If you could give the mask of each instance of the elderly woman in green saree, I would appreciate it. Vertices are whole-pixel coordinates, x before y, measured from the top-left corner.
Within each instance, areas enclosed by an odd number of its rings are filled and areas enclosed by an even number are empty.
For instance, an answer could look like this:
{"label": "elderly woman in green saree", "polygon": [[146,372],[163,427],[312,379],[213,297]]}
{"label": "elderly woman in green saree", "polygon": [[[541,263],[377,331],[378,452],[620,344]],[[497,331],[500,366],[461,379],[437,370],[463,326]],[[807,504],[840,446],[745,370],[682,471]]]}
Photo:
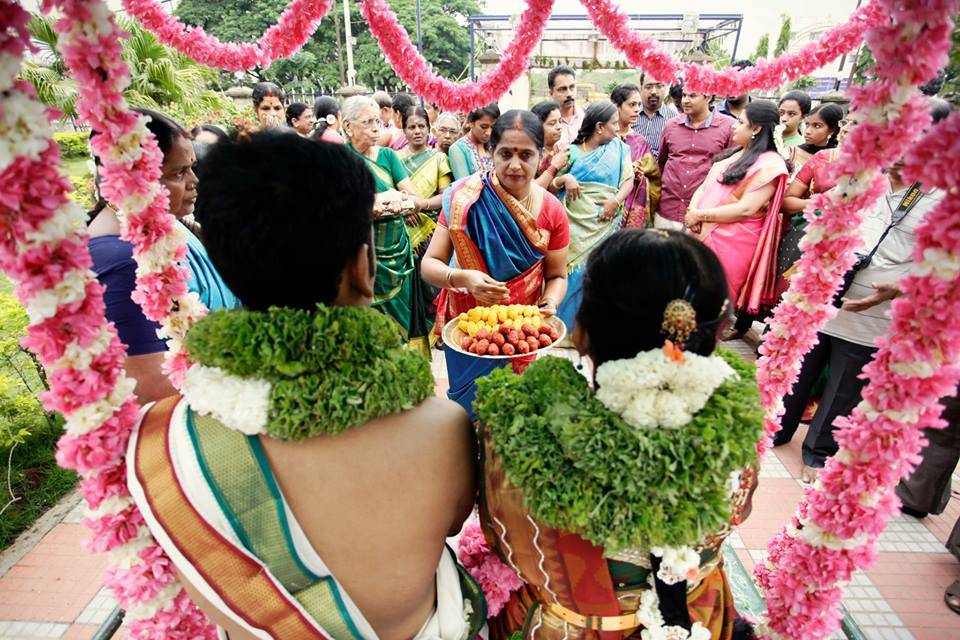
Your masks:
{"label": "elderly woman in green saree", "polygon": [[429,354],[428,336],[431,328],[423,300],[425,295],[421,280],[417,272],[415,258],[405,223],[416,224],[420,213],[428,204],[423,198],[419,197],[401,160],[393,150],[377,145],[381,125],[378,104],[367,96],[354,96],[345,101],[341,110],[348,148],[361,157],[374,178],[377,193],[374,206],[374,241],[377,258],[374,307],[395,319],[409,342]]}
{"label": "elderly woman in green saree", "polygon": [[587,258],[592,250],[620,228],[624,203],[632,192],[634,183],[634,169],[630,148],[619,138],[620,122],[619,108],[610,101],[603,100],[592,103],[587,109],[578,136],[568,148],[570,162],[551,183],[566,210],[570,226],[570,242],[567,261],[568,283],[567,293],[557,314],[569,328],[573,326],[581,298],[581,279]]}

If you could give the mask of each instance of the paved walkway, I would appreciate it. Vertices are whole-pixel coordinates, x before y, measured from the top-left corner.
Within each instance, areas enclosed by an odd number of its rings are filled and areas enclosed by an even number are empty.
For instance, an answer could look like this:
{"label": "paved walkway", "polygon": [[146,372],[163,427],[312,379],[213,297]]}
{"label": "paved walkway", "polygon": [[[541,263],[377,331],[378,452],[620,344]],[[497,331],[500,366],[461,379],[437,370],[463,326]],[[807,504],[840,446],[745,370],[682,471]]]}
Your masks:
{"label": "paved walkway", "polygon": [[[960,513],[960,479],[954,474],[954,495],[945,513],[919,521],[906,515],[894,518],[880,539],[880,560],[868,571],[859,573],[845,591],[844,603],[852,621],[869,640],[960,640],[960,618],[943,604],[943,591],[960,573],[960,563],[942,546]],[[99,583],[106,564],[105,557],[84,552],[79,545],[88,534],[79,521],[83,514],[79,505],[49,531],[28,552],[0,576],[0,639],[11,640],[46,638],[90,639],[116,605]],[[766,543],[791,515],[804,487],[799,481],[801,429],[792,443],[776,449],[763,466],[751,516],[727,542],[748,572],[764,556]],[[441,354],[434,361],[438,393],[444,393],[448,384]],[[0,556],[0,570],[9,564]]]}

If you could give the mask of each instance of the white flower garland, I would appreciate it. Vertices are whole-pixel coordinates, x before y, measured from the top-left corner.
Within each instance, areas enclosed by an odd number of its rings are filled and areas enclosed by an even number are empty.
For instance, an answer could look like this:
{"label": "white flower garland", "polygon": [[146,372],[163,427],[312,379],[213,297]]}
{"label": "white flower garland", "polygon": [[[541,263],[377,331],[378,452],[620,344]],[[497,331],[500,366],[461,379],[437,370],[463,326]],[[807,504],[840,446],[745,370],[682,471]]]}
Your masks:
{"label": "white flower garland", "polygon": [[181,392],[191,409],[203,415],[210,415],[229,428],[239,431],[247,435],[257,435],[266,431],[270,402],[271,384],[267,381],[259,379],[248,379],[232,375],[221,369],[194,363],[187,372]]}
{"label": "white flower garland", "polygon": [[606,362],[597,369],[596,380],[598,387],[596,398],[609,409],[622,416],[627,423],[636,428],[679,428],[690,422],[695,414],[704,407],[715,390],[728,379],[738,374],[719,356],[703,356],[684,352],[682,362],[670,358],[660,349],[642,352],[632,358]]}

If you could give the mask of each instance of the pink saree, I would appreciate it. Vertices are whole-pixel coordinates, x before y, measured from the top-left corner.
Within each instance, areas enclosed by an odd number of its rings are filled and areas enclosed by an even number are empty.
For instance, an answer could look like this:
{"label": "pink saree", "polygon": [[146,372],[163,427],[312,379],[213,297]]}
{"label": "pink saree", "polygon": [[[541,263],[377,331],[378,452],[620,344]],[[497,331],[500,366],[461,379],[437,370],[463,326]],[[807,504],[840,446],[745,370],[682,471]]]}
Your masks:
{"label": "pink saree", "polygon": [[730,291],[731,300],[736,301],[736,307],[755,314],[764,304],[772,304],[775,300],[776,268],[777,249],[782,235],[782,221],[779,212],[788,176],[785,161],[775,152],[768,152],[761,155],[750,168],[742,181],[733,185],[724,185],[719,181],[723,173],[739,156],[728,158],[714,164],[703,184],[703,191],[695,208],[702,209],[730,204],[738,201],[746,194],[762,188],[772,182],[776,183],[776,189],[770,201],[753,217],[733,223],[703,223],[699,238],[715,252],[722,263]]}

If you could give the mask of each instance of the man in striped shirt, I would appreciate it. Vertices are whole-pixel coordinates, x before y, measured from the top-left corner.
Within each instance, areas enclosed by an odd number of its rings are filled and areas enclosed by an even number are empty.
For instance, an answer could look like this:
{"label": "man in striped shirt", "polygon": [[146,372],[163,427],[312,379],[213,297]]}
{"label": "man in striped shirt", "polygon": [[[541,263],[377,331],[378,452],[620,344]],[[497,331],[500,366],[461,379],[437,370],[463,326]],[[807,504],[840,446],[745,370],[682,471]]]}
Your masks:
{"label": "man in striped shirt", "polygon": [[659,157],[659,150],[664,126],[668,120],[679,114],[665,99],[669,87],[663,82],[644,73],[641,76],[641,93],[642,109],[636,122],[632,125],[632,129],[646,139],[652,148],[655,157]]}

